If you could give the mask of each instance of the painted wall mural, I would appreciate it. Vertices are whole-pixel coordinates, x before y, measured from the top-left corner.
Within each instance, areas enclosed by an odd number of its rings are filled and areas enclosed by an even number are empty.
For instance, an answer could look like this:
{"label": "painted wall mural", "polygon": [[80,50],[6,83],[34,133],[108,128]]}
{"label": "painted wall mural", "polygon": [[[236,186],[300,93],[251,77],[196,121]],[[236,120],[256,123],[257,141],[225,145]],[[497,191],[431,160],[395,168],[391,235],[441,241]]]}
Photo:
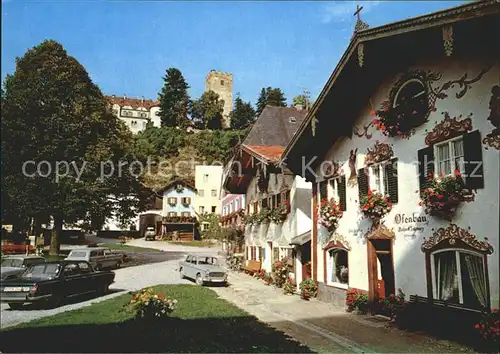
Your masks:
{"label": "painted wall mural", "polygon": [[394,155],[393,149],[390,144],[381,143],[377,140],[372,148],[367,148],[367,153],[365,159],[365,166],[387,160],[391,159]]}
{"label": "painted wall mural", "polygon": [[474,83],[479,82],[483,77],[494,65],[490,65],[468,80],[468,72],[457,79],[448,81],[436,88],[436,82],[442,79],[442,74],[435,71],[410,70],[400,76],[390,90],[388,99],[382,102],[379,109],[370,111],[374,118],[369,124],[360,127],[354,126],[353,130],[353,134],[359,137],[371,138],[373,134],[369,131],[373,126],[377,130],[381,131],[384,135],[392,137],[398,137],[408,139],[415,133],[415,129],[428,121],[430,113],[436,111],[436,102],[448,97],[447,91],[458,86],[459,90],[454,96],[458,99],[463,98]]}
{"label": "painted wall mural", "polygon": [[472,112],[466,119],[460,120],[461,116],[451,118],[448,112],[441,113],[445,116],[444,120],[440,122],[436,122],[435,126],[429,133],[426,129],[427,134],[425,140],[426,145],[430,146],[430,145],[462,135],[473,129],[472,124]]}
{"label": "painted wall mural", "polygon": [[500,85],[494,85],[491,91],[492,96],[489,104],[490,114],[487,120],[495,127],[491,133],[487,134],[483,140],[483,144],[496,149],[500,150]]}
{"label": "painted wall mural", "polygon": [[357,184],[357,177],[356,162],[357,148],[353,150],[350,150],[349,162],[348,163],[350,170],[350,175],[348,181],[348,185],[352,187],[353,186]]}

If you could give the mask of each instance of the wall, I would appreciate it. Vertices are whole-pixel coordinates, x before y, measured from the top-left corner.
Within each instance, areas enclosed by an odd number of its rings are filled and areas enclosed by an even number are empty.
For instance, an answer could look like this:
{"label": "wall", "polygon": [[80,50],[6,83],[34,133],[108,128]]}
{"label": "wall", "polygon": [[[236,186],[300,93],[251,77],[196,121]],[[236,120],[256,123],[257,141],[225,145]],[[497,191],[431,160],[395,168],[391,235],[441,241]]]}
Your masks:
{"label": "wall", "polygon": [[[161,121],[159,116],[158,116],[160,108],[156,106],[151,108],[149,111],[144,108],[135,110],[128,106],[121,107],[116,103],[112,105],[112,109],[118,112],[117,117],[124,122],[125,125],[130,129],[133,134],[136,134],[146,129],[146,125],[151,121],[154,127],[161,127]],[[133,112],[134,116],[124,116],[120,115],[122,108],[129,110]],[[148,112],[148,117],[146,118],[138,116],[138,113]],[[132,124],[133,121],[138,123]]]}
{"label": "wall", "polygon": [[[230,126],[230,114],[233,109],[233,75],[228,73],[218,72],[213,71],[208,74],[206,81],[206,91],[215,91],[224,102],[223,115],[226,128]],[[221,81],[225,82],[221,85]]]}
{"label": "wall", "polygon": [[[168,212],[177,212],[177,216],[181,216],[183,212],[189,212],[190,216],[194,216],[194,205],[196,197],[195,191],[189,188],[184,186],[182,191],[178,192],[174,186],[164,191],[163,196],[163,216],[168,216]],[[181,198],[185,198],[183,197],[191,198],[191,205],[185,205],[181,203]],[[173,197],[177,198],[177,205],[171,206],[168,202],[168,198],[173,198]]]}
{"label": "wall", "polygon": [[240,210],[245,208],[245,195],[243,194],[227,194],[221,201],[222,215],[224,216],[236,211]]}
{"label": "wall", "polygon": [[[350,173],[348,160],[351,149],[358,149],[356,164],[356,170],[364,167],[367,149],[372,148],[376,140],[391,145],[398,160],[398,177],[399,201],[385,218],[385,225],[395,231],[395,238],[393,246],[395,273],[395,288],[401,288],[408,295],[415,294],[427,297],[425,257],[421,247],[424,237],[429,238],[437,228],[449,226],[450,222],[434,217],[426,215],[419,204],[420,198],[416,192],[419,188],[417,151],[427,146],[424,141],[427,132],[434,128],[435,124],[442,121],[444,112],[448,112],[451,117],[458,117],[461,113],[463,120],[472,112],[472,130],[480,130],[482,139],[494,128],[486,118],[490,115],[489,105],[492,87],[499,84],[500,68],[498,62],[477,82],[469,84],[463,97],[457,99],[457,94],[465,87],[456,84],[445,90],[447,97],[436,101],[435,110],[430,113],[428,122],[417,128],[410,140],[386,137],[372,127],[368,129],[369,139],[365,134],[362,138],[353,133],[352,140],[345,138],[337,142],[327,154],[324,160],[340,162],[342,171],[349,177]],[[483,144],[482,154],[484,173],[484,188],[476,190],[475,202],[461,204],[454,219],[453,223],[477,236],[482,242],[486,237],[494,249],[494,254],[487,256],[492,307],[499,307],[499,222],[499,151]],[[337,232],[346,237],[351,247],[349,254],[349,287],[368,290],[367,254],[365,234],[372,222],[361,218],[358,203],[358,186],[347,186],[347,210],[340,221]],[[458,61],[452,57],[440,63],[422,64],[413,69],[431,70],[441,73],[442,77],[431,84],[437,92],[448,81],[460,79],[466,73],[468,81],[475,77],[487,66],[485,62]],[[365,107],[356,121],[355,126],[359,128],[366,126],[373,120],[370,109],[378,109],[383,101],[387,99],[390,88],[400,75],[387,79],[370,98],[374,108]],[[394,216],[398,214],[426,216],[427,222],[398,224]],[[323,249],[318,243],[318,261],[317,268],[320,282],[323,282]],[[318,239],[329,236],[322,226],[318,226]],[[335,288],[322,296],[332,301],[332,297],[337,290]],[[402,226],[420,228],[413,231],[401,231]],[[320,284],[320,290],[325,290],[324,284]]]}
{"label": "wall", "polygon": [[[195,209],[197,213],[200,213],[200,207],[203,206],[206,213],[211,213],[212,206],[216,207],[216,214],[221,214],[221,199],[220,201],[221,189],[222,166],[213,166],[199,165],[195,167],[195,186],[198,192],[195,202]],[[211,190],[216,190],[216,196],[211,196]],[[204,175],[208,173],[208,180],[204,182]],[[203,190],[204,196],[199,195],[200,190]]]}

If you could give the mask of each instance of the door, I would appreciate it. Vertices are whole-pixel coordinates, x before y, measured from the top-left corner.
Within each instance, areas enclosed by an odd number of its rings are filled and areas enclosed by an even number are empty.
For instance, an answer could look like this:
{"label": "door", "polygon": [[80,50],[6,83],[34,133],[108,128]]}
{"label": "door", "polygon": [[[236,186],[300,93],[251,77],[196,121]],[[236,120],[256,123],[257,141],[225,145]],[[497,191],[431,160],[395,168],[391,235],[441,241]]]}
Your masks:
{"label": "door", "polygon": [[92,272],[90,268],[88,263],[84,262],[79,262],[78,265],[80,276],[80,283],[79,288],[80,288],[82,292],[88,292],[93,291],[98,289],[98,275]]}
{"label": "door", "polygon": [[63,276],[62,280],[64,284],[62,288],[63,293],[67,296],[71,296],[79,294],[86,291],[84,284],[82,284],[81,274],[77,263],[69,263],[64,266],[63,271]]}
{"label": "door", "polygon": [[[380,299],[385,298],[395,293],[395,282],[393,256],[393,247],[391,239],[372,239],[367,243],[368,249],[369,297],[369,301],[375,305],[377,304]],[[372,307],[372,312],[377,313],[381,313],[381,309],[377,306]]]}

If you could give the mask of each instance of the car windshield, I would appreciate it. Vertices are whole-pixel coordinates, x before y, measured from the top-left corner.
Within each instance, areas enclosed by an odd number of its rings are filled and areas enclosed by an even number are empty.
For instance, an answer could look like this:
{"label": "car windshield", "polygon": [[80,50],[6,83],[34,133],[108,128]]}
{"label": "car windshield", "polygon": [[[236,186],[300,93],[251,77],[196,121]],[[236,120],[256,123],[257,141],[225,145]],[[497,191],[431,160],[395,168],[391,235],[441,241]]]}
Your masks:
{"label": "car windshield", "polygon": [[60,264],[54,263],[47,264],[38,264],[32,265],[26,269],[26,270],[21,276],[21,278],[38,278],[51,279],[56,278],[59,274],[61,268]]}
{"label": "car windshield", "polygon": [[215,265],[217,265],[217,258],[213,257],[199,257],[198,260],[198,264]]}
{"label": "car windshield", "polygon": [[6,258],[1,261],[1,267],[18,267],[16,268],[22,267],[23,263],[23,261],[22,259],[14,258]]}
{"label": "car windshield", "polygon": [[86,257],[87,253],[88,252],[82,251],[72,251],[69,256],[70,257],[74,257],[79,258],[84,257],[82,258]]}

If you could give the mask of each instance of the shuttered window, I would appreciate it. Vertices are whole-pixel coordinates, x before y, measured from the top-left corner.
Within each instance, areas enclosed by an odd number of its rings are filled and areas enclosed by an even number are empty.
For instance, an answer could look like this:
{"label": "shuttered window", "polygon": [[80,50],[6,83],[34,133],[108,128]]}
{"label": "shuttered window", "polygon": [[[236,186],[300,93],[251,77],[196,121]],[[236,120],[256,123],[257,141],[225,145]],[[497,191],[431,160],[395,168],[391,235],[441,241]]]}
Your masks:
{"label": "shuttered window", "polygon": [[480,189],[484,188],[484,175],[482,153],[482,145],[480,133],[477,129],[465,135],[463,139],[465,167],[465,183],[468,189]]}
{"label": "shuttered window", "polygon": [[319,194],[320,200],[327,199],[328,197],[328,186],[327,181],[321,181],[323,182],[319,182]]}
{"label": "shuttered window", "polygon": [[341,176],[338,180],[338,192],[339,200],[342,212],[347,210],[346,185],[346,178],[345,176]]}
{"label": "shuttered window", "polygon": [[399,193],[398,188],[398,160],[399,159],[395,158],[391,160],[384,166],[385,170],[385,175],[387,179],[387,183],[388,189],[389,199],[393,204],[398,202]]}
{"label": "shuttered window", "polygon": [[397,171],[398,173],[397,164],[398,159],[394,158],[394,159],[371,165],[367,170],[369,171],[368,182],[369,187],[368,188],[379,193],[383,195],[389,195],[389,200],[393,203],[398,203],[398,180]]}
{"label": "shuttered window", "polygon": [[369,184],[368,176],[365,172],[365,168],[362,168],[358,170],[357,176],[358,188],[359,201],[361,204],[361,199],[362,197],[367,195],[368,194]]}

